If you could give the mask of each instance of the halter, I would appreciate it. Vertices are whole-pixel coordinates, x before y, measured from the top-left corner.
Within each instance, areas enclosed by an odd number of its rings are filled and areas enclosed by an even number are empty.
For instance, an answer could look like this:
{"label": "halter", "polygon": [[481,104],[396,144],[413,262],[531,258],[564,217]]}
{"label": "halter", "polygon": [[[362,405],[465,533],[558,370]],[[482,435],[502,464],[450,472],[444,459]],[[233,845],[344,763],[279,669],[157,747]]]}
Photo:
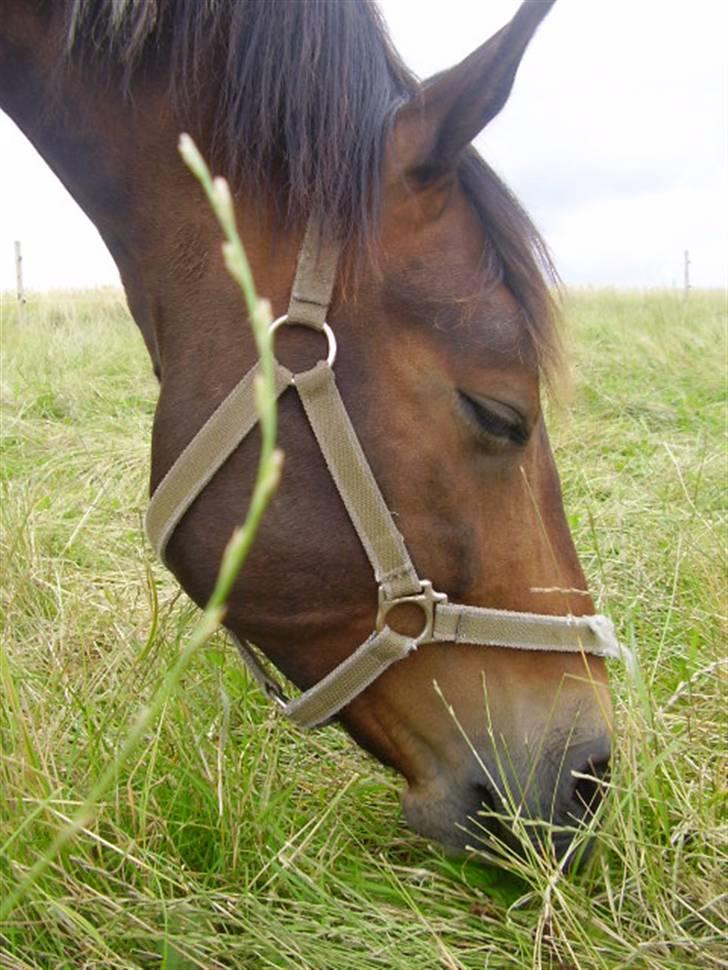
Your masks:
{"label": "halter", "polygon": [[[266,672],[252,645],[234,638],[243,660],[266,693],[300,726],[308,729],[329,720],[390,667],[425,643],[469,644],[535,651],[552,651],[631,659],[628,651],[617,640],[612,622],[605,616],[559,616],[501,610],[449,603],[447,595],[434,590],[430,581],[420,579],[379,488],[338,391],[333,368],[337,350],[335,337],[325,318],[330,303],[339,252],[337,247],[323,237],[316,221],[310,221],[299,257],[288,312],[270,325],[274,331],[284,326],[304,326],[324,333],[328,343],[327,359],[296,375],[275,361],[275,393],[278,398],[291,386],[296,389],[327,466],[371,564],[378,587],[379,605],[374,631],[364,643],[320,681],[294,699],[288,699],[278,682]],[[253,385],[259,368],[256,364],[229,394],[178,457],[153,493],[146,517],[146,531],[160,559],[164,562],[166,545],[185,512],[258,421]],[[424,616],[420,634],[411,637],[394,631],[386,624],[390,611],[403,604],[416,604]]]}

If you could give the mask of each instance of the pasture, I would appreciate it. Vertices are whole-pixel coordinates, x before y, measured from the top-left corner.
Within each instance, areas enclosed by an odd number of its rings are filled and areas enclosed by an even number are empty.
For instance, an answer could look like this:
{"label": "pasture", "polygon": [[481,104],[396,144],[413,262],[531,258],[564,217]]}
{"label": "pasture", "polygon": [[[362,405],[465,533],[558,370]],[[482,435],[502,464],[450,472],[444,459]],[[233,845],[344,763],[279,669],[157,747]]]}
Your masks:
{"label": "pasture", "polygon": [[[304,735],[280,719],[250,680],[225,636],[217,635],[198,655],[179,689],[100,803],[94,820],[69,846],[0,927],[0,966],[7,968],[305,968],[346,970],[431,968],[678,969],[726,967],[725,634],[725,301],[721,294],[574,292],[565,299],[575,381],[565,403],[550,405],[550,423],[572,531],[595,597],[640,657],[641,681],[631,686],[617,665],[611,664],[617,734],[609,804],[593,858],[583,873],[565,877],[534,860],[499,869],[448,858],[404,826],[398,807],[398,780],[356,749],[336,727]],[[146,353],[119,292],[53,293],[31,298],[20,319],[9,295],[2,301],[2,650],[0,654],[0,900],[41,854],[121,746],[139,708],[153,695],[189,633],[196,614],[155,559],[143,535],[150,431],[156,391]]]}

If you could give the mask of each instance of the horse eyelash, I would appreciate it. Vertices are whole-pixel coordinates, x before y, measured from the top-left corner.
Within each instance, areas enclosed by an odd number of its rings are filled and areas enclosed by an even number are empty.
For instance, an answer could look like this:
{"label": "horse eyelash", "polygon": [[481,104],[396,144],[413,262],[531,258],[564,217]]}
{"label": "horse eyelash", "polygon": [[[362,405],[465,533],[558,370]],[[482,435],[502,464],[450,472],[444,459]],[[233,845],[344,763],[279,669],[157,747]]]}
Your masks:
{"label": "horse eyelash", "polygon": [[478,430],[502,443],[506,441],[520,447],[527,443],[530,433],[525,421],[514,411],[514,417],[512,421],[490,409],[482,402],[459,390],[458,395],[459,402],[467,417],[477,424]]}

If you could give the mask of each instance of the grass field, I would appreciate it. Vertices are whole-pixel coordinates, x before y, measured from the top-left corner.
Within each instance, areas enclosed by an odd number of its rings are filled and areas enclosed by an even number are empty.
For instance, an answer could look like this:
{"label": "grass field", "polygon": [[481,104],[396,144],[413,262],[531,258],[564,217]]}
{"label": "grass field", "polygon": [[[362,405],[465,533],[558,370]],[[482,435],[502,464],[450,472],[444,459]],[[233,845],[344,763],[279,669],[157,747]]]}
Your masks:
{"label": "grass field", "polygon": [[[397,780],[354,748],[337,728],[305,736],[278,718],[252,685],[224,637],[218,635],[200,652],[185,680],[99,805],[96,815],[0,926],[0,968],[315,968],[319,970],[475,968],[647,968],[677,970],[728,967],[726,874],[725,697],[725,298],[716,294],[582,292],[567,299],[575,368],[573,401],[551,414],[551,427],[577,547],[599,602],[640,655],[643,686],[636,690],[613,668],[617,734],[611,798],[595,855],[584,873],[567,877],[532,863],[501,870],[450,860],[405,828],[399,813]],[[2,649],[0,653],[0,901],[44,851],[119,749],[141,704],[154,694],[194,623],[195,612],[152,556],[142,532],[155,385],[144,349],[117,292],[33,297],[19,322],[12,299],[2,301]]]}

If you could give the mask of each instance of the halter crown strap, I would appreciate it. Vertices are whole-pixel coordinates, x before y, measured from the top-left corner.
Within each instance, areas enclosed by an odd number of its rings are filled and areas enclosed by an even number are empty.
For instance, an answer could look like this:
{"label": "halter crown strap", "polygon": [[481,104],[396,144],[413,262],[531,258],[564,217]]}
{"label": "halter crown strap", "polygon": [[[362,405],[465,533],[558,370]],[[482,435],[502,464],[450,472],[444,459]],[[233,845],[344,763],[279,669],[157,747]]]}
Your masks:
{"label": "halter crown strap", "polygon": [[[631,670],[635,662],[630,652],[618,642],[611,621],[605,616],[555,616],[493,609],[448,603],[446,595],[433,590],[430,581],[420,579],[377,483],[336,386],[334,371],[335,339],[325,319],[334,285],[339,247],[322,232],[317,220],[309,221],[297,266],[288,312],[272,326],[304,326],[325,332],[330,343],[329,358],[303,373],[294,374],[276,362],[275,387],[277,397],[294,385],[330,472],[372,566],[380,592],[376,631],[342,663],[294,700],[289,700],[258,658],[255,648],[233,637],[244,660],[259,683],[287,714],[302,727],[311,727],[329,720],[391,666],[424,643],[445,642],[623,658]],[[165,546],[184,513],[258,420],[253,387],[257,364],[228,395],[179,456],[152,496],[146,518],[147,532],[160,558],[164,559]],[[405,636],[390,629],[386,621],[390,610],[402,603],[415,603],[423,612],[423,628],[418,636]]]}
{"label": "halter crown strap", "polygon": [[323,235],[320,222],[312,218],[308,223],[299,257],[287,314],[287,323],[304,325],[319,330],[323,328],[330,303],[334,285],[339,255],[339,247]]}

